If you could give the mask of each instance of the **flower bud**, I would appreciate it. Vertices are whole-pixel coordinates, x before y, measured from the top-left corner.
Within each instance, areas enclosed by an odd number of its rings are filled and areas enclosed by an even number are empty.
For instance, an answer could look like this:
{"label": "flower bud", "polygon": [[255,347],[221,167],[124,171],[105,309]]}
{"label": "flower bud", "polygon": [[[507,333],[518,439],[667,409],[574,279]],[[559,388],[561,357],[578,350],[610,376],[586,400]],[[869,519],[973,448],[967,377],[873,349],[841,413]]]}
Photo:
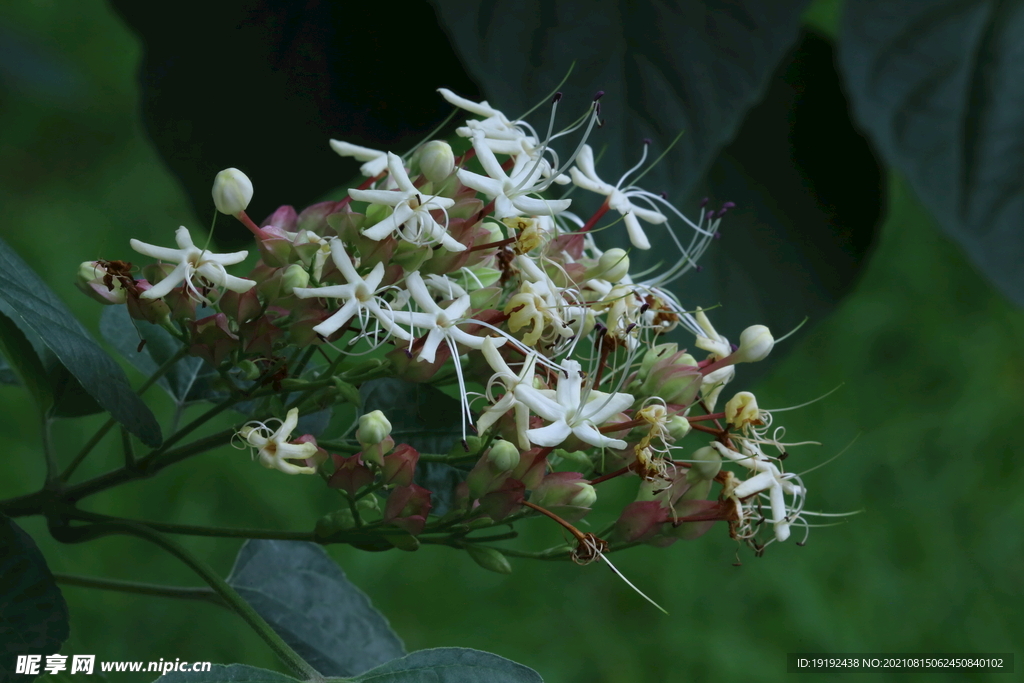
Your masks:
{"label": "flower bud", "polygon": [[421,147],[419,154],[419,164],[422,172],[428,180],[434,183],[439,183],[449,177],[454,170],[455,160],[453,150],[447,142],[439,140],[432,140]]}
{"label": "flower bud", "polygon": [[691,430],[690,422],[683,415],[674,415],[667,420],[666,428],[671,438],[677,441],[686,436]]}
{"label": "flower bud", "polygon": [[725,414],[727,422],[736,427],[741,427],[751,423],[760,423],[758,406],[754,394],[745,391],[738,393],[731,399],[727,403],[725,407]]}
{"label": "flower bud", "polygon": [[281,282],[281,288],[280,292],[285,295],[289,295],[293,293],[294,288],[304,288],[308,286],[309,282],[309,275],[305,268],[299,264],[292,264],[284,270]]}
{"label": "flower bud", "polygon": [[774,346],[774,339],[766,325],[755,325],[747,328],[741,333],[739,347],[732,355],[733,363],[760,361],[768,355]]}
{"label": "flower bud", "polygon": [[484,456],[479,459],[477,463],[467,477],[467,482],[471,499],[477,499],[490,492],[500,488],[511,472],[518,467],[521,458],[519,450],[509,441],[497,440]]}
{"label": "flower bud", "polygon": [[[678,344],[674,343],[663,343],[654,346],[645,353],[642,359],[638,374],[638,377],[642,380],[646,379],[654,363],[662,359],[670,357],[678,352]],[[692,365],[696,365],[695,361]]]}
{"label": "flower bud", "polygon": [[391,433],[392,426],[382,411],[376,410],[360,416],[356,434],[356,439],[364,448],[373,445],[378,444],[385,440]]}
{"label": "flower bud", "polygon": [[721,469],[722,460],[720,455],[717,450],[711,447],[703,447],[694,452],[691,457],[692,462],[687,475],[687,481],[692,484],[701,481],[710,481],[718,474]]}
{"label": "flower bud", "polygon": [[433,251],[430,247],[414,244],[407,241],[403,240],[398,242],[390,261],[399,265],[407,272],[411,272],[415,270],[419,270],[422,265],[433,256]]}
{"label": "flower bud", "polygon": [[547,475],[533,491],[530,499],[532,503],[550,510],[561,516],[569,522],[578,520],[585,516],[597,499],[597,493],[593,486],[578,473],[570,472],[555,472]]}
{"label": "flower bud", "polygon": [[468,544],[464,546],[469,555],[478,565],[487,570],[502,574],[511,574],[512,570],[511,566],[508,561],[502,553],[494,549],[473,544]]}
{"label": "flower bud", "polygon": [[665,358],[659,359],[652,365],[649,373],[640,388],[641,393],[648,396],[657,396],[663,399],[667,404],[688,405],[694,401],[703,383],[703,377],[700,370],[693,362],[693,357],[683,352],[677,352]]}
{"label": "flower bud", "polygon": [[612,248],[602,254],[598,262],[597,271],[590,276],[606,280],[611,283],[617,283],[623,279],[628,274],[630,264],[628,256],[625,250],[618,248]]}
{"label": "flower bud", "polygon": [[85,261],[79,267],[76,282],[76,286],[84,293],[102,304],[124,304],[127,297],[126,291],[118,279],[109,273],[108,268],[97,261]]}
{"label": "flower bud", "polygon": [[225,214],[234,216],[244,211],[251,201],[253,194],[253,187],[249,178],[236,168],[228,168],[218,173],[213,186],[212,195],[217,210]]}
{"label": "flower bud", "polygon": [[485,456],[488,460],[495,471],[505,473],[510,472],[517,467],[520,461],[520,452],[510,441],[497,440],[492,446]]}
{"label": "flower bud", "polygon": [[238,363],[237,368],[242,378],[248,381],[253,381],[259,378],[261,373],[257,365],[252,360],[244,359]]}

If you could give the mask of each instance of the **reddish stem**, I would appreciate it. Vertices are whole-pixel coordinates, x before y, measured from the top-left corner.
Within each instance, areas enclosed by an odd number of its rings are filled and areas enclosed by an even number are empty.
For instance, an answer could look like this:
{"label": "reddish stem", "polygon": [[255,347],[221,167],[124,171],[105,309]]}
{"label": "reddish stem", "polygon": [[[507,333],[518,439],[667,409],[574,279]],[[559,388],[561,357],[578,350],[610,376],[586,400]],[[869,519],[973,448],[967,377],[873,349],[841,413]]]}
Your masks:
{"label": "reddish stem", "polygon": [[600,207],[588,221],[584,225],[579,232],[587,232],[594,227],[598,221],[609,209],[609,199],[606,199]]}
{"label": "reddish stem", "polygon": [[254,223],[248,216],[244,210],[234,216],[253,233],[256,238],[262,240],[268,237],[267,233]]}
{"label": "reddish stem", "polygon": [[723,430],[709,427],[696,423],[691,423],[691,428],[694,430],[700,431],[712,434],[717,436],[721,436],[724,433]]}
{"label": "reddish stem", "polygon": [[585,535],[568,522],[552,512],[528,501],[523,501],[522,505],[526,506],[547,516],[561,525],[565,528],[576,538],[579,543],[586,544],[586,539]]}
{"label": "reddish stem", "polygon": [[495,242],[473,246],[467,250],[467,253],[480,250],[492,248],[501,248],[513,244],[517,241],[518,237],[512,237]]}
{"label": "reddish stem", "polygon": [[716,420],[721,419],[725,417],[725,412],[720,412],[722,413],[717,413],[704,415],[694,416],[687,416],[687,420],[691,422],[691,423],[696,422],[708,420]]}
{"label": "reddish stem", "polygon": [[631,471],[628,466],[627,466],[613,472],[607,473],[595,479],[591,480],[590,484],[593,485],[618,477]]}

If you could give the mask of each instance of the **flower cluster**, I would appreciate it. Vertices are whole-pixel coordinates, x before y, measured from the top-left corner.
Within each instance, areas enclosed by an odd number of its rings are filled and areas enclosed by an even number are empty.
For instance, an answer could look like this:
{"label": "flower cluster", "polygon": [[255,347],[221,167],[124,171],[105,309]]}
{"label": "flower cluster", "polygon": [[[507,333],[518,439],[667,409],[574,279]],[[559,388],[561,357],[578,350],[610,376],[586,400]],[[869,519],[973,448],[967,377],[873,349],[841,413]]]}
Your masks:
{"label": "flower cluster", "polygon": [[[483,102],[472,102],[442,88],[441,96],[468,115],[451,142],[432,140],[403,155],[331,140],[335,152],[361,161],[366,180],[341,200],[312,205],[300,213],[284,205],[257,226],[244,212],[254,192],[248,178],[233,168],[218,174],[212,194],[218,210],[239,219],[253,233],[259,258],[246,279],[227,274],[226,267],[243,262],[248,252],[218,254],[196,246],[188,228],[178,228],[175,249],[131,240],[132,249],[157,261],[143,267],[140,279],[126,262],[89,262],[80,268],[82,290],[105,303],[125,303],[134,317],[164,326],[212,366],[239,397],[269,385],[286,397],[264,402],[238,435],[264,465],[290,474],[319,473],[351,503],[317,527],[327,536],[356,529],[396,527],[413,536],[479,520],[500,521],[544,513],[578,535],[577,560],[584,561],[612,547],[643,542],[659,545],[696,537],[718,521],[726,522],[733,536],[761,549],[758,532],[770,526],[772,540],[785,541],[803,521],[805,489],[798,476],[784,472],[782,434],[749,392],[740,392],[714,411],[740,363],[760,361],[771,352],[775,339],[763,324],[744,329],[735,345],[713,327],[706,310],[686,308],[668,286],[690,270],[715,237],[730,202],[715,211],[702,204],[697,220],[689,219],[662,196],[629,183],[646,164],[650,140],[641,143],[638,164],[613,183],[599,176],[590,137],[600,122],[600,93],[574,125],[554,133],[559,94],[555,96],[546,135]],[[431,515],[437,494],[415,483],[420,452],[393,439],[389,415],[376,411],[360,416],[353,437],[322,448],[310,434],[291,441],[300,414],[334,401],[359,402],[353,391],[364,380],[381,376],[452,387],[462,406],[462,438],[450,454],[429,455],[461,467],[464,479],[453,491],[455,509],[440,519]],[[606,540],[574,529],[598,502],[598,485],[618,477],[634,477],[638,498],[624,508]],[[663,272],[635,275],[628,249],[599,247],[598,236],[622,224],[632,250],[670,247],[677,251]],[[587,217],[579,193],[593,193],[604,201]],[[574,139],[567,157],[554,149],[562,139]],[[687,349],[668,339],[674,334],[690,340]],[[383,510],[373,493],[388,492]],[[302,369],[315,366],[314,383]]]}

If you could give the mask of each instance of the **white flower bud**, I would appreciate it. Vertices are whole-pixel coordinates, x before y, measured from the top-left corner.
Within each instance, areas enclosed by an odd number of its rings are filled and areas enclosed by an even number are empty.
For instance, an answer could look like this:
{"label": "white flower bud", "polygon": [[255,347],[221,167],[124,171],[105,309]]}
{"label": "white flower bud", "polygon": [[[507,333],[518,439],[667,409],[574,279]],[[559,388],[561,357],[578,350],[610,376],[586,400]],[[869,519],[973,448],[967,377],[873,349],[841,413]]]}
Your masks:
{"label": "white flower bud", "polygon": [[731,399],[727,403],[725,407],[725,414],[727,422],[737,427],[741,427],[749,423],[755,422],[759,421],[759,410],[755,396],[750,392],[743,391],[738,393]]}
{"label": "white flower bud", "polygon": [[295,288],[304,288],[308,287],[310,277],[308,273],[301,264],[296,263],[288,266],[282,276],[281,285],[281,292],[286,295],[292,294]]}
{"label": "white flower bud", "polygon": [[593,486],[589,484],[581,483],[577,492],[567,504],[584,508],[591,508],[597,499],[597,493]]}
{"label": "white flower bud", "polygon": [[721,469],[722,459],[717,450],[711,447],[703,447],[692,453],[690,470],[687,474],[687,479],[691,484],[698,480],[711,480],[715,478]]}
{"label": "white flower bud", "polygon": [[599,268],[599,272],[596,276],[606,280],[611,283],[617,283],[628,275],[630,263],[628,256],[625,250],[618,248],[612,248],[605,252],[600,258],[598,264]]}
{"label": "white flower bud", "polygon": [[382,411],[376,410],[360,416],[358,427],[356,433],[356,439],[364,447],[381,443],[390,435],[392,428],[391,424]]}
{"label": "white flower bud", "polygon": [[503,440],[497,440],[488,451],[487,458],[494,471],[498,473],[505,473],[510,472],[517,467],[520,461],[520,452],[511,442]]}
{"label": "white flower bud", "polygon": [[217,210],[225,214],[234,216],[245,210],[251,201],[253,194],[253,187],[249,178],[236,168],[228,168],[218,173],[213,186],[212,195]]}
{"label": "white flower bud", "polygon": [[733,355],[733,363],[760,361],[768,356],[774,345],[774,339],[766,325],[754,325],[745,329],[741,334],[739,347]]}
{"label": "white flower bud", "polygon": [[686,436],[691,430],[690,422],[684,416],[678,415],[674,415],[667,421],[666,428],[671,438],[677,441]]}
{"label": "white flower bud", "polygon": [[433,140],[420,147],[419,164],[422,172],[428,180],[434,183],[439,183],[449,177],[454,172],[455,160],[453,150],[447,142],[439,140]]}

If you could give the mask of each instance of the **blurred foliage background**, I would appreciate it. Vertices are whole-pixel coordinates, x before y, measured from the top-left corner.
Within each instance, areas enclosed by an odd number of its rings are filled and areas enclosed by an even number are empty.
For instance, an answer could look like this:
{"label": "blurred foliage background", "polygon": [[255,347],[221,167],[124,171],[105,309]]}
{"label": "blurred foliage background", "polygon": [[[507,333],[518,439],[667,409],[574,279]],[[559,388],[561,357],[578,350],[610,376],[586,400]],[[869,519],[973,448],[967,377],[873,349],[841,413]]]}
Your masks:
{"label": "blurred foliage background", "polygon": [[[785,680],[786,652],[1010,652],[1024,637],[1020,582],[1024,572],[1024,480],[1017,429],[1024,406],[1024,315],[991,287],[941,233],[899,176],[888,173],[888,205],[874,252],[853,290],[827,319],[817,319],[776,350],[786,356],[754,387],[763,408],[801,404],[841,385],[841,389],[821,402],[778,416],[790,438],[824,443],[795,449],[786,465],[798,472],[843,455],[807,475],[809,509],[864,512],[835,528],[813,529],[807,545],[772,545],[761,559],[729,540],[724,527],[666,550],[640,547],[614,557],[621,570],[671,613],[658,614],[604,567],[517,561],[512,576],[491,575],[451,548],[424,547],[416,553],[365,553],[346,547],[328,548],[352,581],[365,590],[411,649],[459,645],[487,650],[533,667],[551,683],[592,681]],[[130,257],[128,237],[164,244],[176,225],[204,226],[147,139],[138,115],[140,42],[103,2],[32,1],[0,4],[0,232],[95,332],[100,310],[71,284],[79,261]],[[139,519],[304,530],[336,506],[335,497],[314,478],[286,477],[251,463],[244,452],[224,449],[141,482],[88,499],[89,510]],[[64,587],[73,629],[63,654],[96,654],[100,660],[186,659],[280,668],[274,657],[237,617],[213,605]],[[67,547],[50,539],[41,518],[19,518],[55,571],[181,585],[199,584],[179,562],[140,540],[113,538]],[[44,475],[37,423],[20,389],[0,385],[3,444],[0,499],[36,490]],[[226,574],[241,542],[183,537],[179,539]],[[96,417],[62,422],[57,431],[65,464],[101,421]],[[117,466],[120,453],[112,439],[82,466],[78,478]],[[518,542],[537,549],[556,540],[558,529],[538,520]],[[230,116],[253,116],[253,109],[228,102],[204,102]],[[832,5],[816,5],[808,19],[827,29]],[[967,674],[928,674],[928,680],[971,680]],[[150,680],[152,675],[114,674],[118,681]],[[629,485],[602,494],[630,496]],[[274,192],[256,181],[256,194]]]}

